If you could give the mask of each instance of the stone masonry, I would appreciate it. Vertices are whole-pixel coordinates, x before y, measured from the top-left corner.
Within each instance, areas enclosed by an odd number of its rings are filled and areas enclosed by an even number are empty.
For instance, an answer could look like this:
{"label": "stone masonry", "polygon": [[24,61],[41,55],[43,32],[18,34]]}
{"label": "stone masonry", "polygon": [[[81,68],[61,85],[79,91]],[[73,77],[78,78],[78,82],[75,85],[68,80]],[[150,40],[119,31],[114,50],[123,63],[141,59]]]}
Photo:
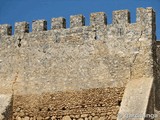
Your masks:
{"label": "stone masonry", "polygon": [[[2,113],[0,107],[0,120],[6,120],[10,119],[15,120],[95,120],[125,120],[127,112],[147,114],[154,114],[154,108],[158,111],[160,108],[160,99],[159,74],[158,70],[159,66],[159,57],[155,31],[156,31],[155,18],[155,13],[153,9],[148,7],[149,8],[137,8],[136,23],[130,23],[130,12],[126,10],[113,11],[113,17],[112,24],[107,24],[107,16],[104,12],[92,13],[90,14],[90,26],[85,26],[85,17],[82,15],[72,15],[70,18],[70,28],[66,28],[66,21],[64,17],[54,18],[51,21],[51,30],[47,29],[47,20],[35,20],[32,24],[32,32],[29,31],[29,23],[25,22],[19,22],[15,23],[14,35],[12,35],[12,26],[8,25],[9,24],[0,25],[0,59],[0,94],[3,99],[8,98],[11,102],[5,105],[8,114],[11,118],[7,117]],[[0,105],[4,103],[0,96]],[[151,118],[142,118],[146,120]],[[143,120],[141,118],[135,120]]]}

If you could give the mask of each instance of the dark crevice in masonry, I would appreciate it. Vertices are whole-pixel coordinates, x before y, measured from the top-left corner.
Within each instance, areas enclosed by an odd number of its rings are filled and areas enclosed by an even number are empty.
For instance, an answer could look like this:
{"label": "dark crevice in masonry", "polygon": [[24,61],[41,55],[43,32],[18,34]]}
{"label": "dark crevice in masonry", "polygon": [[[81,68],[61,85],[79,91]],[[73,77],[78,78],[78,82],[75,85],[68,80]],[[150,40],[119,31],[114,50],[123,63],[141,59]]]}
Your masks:
{"label": "dark crevice in masonry", "polygon": [[121,106],[121,100],[118,100],[118,106]]}
{"label": "dark crevice in masonry", "polygon": [[22,34],[22,35],[18,37],[18,47],[21,47],[21,42],[24,37],[24,34]]}
{"label": "dark crevice in masonry", "polygon": [[95,40],[97,40],[97,36],[95,36]]}
{"label": "dark crevice in masonry", "polygon": [[98,40],[97,31],[98,30],[94,30],[95,34],[95,35],[94,39],[97,40]]}
{"label": "dark crevice in masonry", "polygon": [[19,37],[18,42],[18,47],[21,47],[21,39]]}
{"label": "dark crevice in masonry", "polygon": [[143,32],[142,30],[141,33],[139,37],[138,37],[136,42],[139,42],[140,44],[138,48],[139,48],[137,53],[135,55],[132,62],[130,64],[130,81],[132,78],[132,67],[134,64],[136,60],[138,55],[141,48],[141,44],[140,40],[141,36],[142,38]]}

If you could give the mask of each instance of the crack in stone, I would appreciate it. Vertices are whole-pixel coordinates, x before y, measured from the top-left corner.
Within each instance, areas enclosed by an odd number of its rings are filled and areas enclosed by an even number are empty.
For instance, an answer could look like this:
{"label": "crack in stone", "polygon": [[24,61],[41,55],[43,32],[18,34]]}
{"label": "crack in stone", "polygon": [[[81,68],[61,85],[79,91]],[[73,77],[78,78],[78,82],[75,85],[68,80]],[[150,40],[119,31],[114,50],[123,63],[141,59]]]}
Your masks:
{"label": "crack in stone", "polygon": [[139,42],[140,44],[138,48],[138,51],[135,55],[132,62],[130,62],[130,81],[132,77],[132,67],[134,64],[136,60],[140,50],[141,46],[140,38],[142,37],[143,33],[143,31],[141,31],[140,35],[137,39],[136,42]]}

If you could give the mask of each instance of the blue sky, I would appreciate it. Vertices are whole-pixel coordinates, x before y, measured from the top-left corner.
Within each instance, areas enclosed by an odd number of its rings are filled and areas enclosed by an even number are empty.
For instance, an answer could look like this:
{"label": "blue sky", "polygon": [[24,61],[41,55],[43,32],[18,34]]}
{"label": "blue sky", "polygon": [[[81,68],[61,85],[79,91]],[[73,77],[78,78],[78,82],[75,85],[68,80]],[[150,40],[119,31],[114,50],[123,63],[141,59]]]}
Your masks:
{"label": "blue sky", "polygon": [[50,29],[50,24],[51,18],[56,17],[65,17],[67,21],[67,27],[69,27],[69,19],[70,15],[81,14],[85,15],[86,21],[86,25],[89,25],[89,17],[90,13],[95,12],[106,12],[108,19],[108,23],[111,24],[112,20],[112,11],[116,10],[127,9],[131,12],[131,22],[135,22],[136,18],[136,8],[141,7],[145,7],[143,8],[149,7],[153,7],[153,8],[156,12],[157,35],[157,39],[160,39],[160,29],[157,28],[160,26],[160,0],[0,0],[0,24],[11,24],[13,27],[15,22],[17,22],[26,21],[30,23],[30,29],[31,27],[32,20],[42,19],[46,19],[48,22],[48,29]]}

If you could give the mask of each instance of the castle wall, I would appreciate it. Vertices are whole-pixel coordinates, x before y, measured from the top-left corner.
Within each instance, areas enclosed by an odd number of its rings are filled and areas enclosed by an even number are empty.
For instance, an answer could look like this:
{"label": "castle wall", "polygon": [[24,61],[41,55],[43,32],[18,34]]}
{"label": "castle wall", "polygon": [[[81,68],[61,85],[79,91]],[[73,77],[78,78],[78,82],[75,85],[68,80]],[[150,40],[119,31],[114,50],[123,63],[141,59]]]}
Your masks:
{"label": "castle wall", "polygon": [[10,34],[10,29],[9,25],[1,25],[1,40],[0,49],[1,53],[0,58],[1,61],[0,66],[1,87],[0,88],[1,93],[28,94],[33,93],[40,94],[38,93],[70,90],[76,90],[94,88],[117,87],[123,87],[132,79],[144,77],[153,76],[153,69],[152,48],[153,40],[152,32],[154,32],[153,23],[154,25],[154,15],[152,9],[149,8],[145,9],[141,8],[137,10],[137,22],[130,24],[130,18],[128,10],[117,11],[113,12],[113,23],[109,25],[106,24],[106,15],[103,13],[95,13],[91,14],[91,26],[84,26],[84,17],[81,15],[71,16],[71,28],[67,29],[64,28],[65,21],[64,18],[60,18],[52,19],[52,30],[46,31],[46,26],[47,22],[43,20],[34,21],[32,27],[32,32],[28,34],[28,23],[24,22],[18,23],[15,24],[15,34],[12,36],[5,36]]}
{"label": "castle wall", "polygon": [[[85,26],[85,19],[83,15],[75,15],[70,17],[70,28],[66,28],[66,20],[61,17],[52,19],[51,30],[47,30],[47,21],[41,20],[33,21],[32,26],[32,32],[29,32],[29,24],[26,22],[20,22],[15,24],[15,34],[11,35],[11,25],[0,25],[0,76],[1,80],[0,89],[0,94],[12,93],[14,97],[13,102],[13,114],[14,119],[30,118],[33,119],[51,119],[50,116],[55,117],[58,119],[68,119],[65,117],[75,119],[76,114],[80,116],[76,119],[82,118],[83,114],[87,114],[87,119],[90,117],[113,119],[112,117],[116,118],[122,98],[124,89],[128,83],[138,79],[141,80],[149,79],[154,80],[156,76],[155,66],[154,62],[155,58],[155,12],[150,8],[137,8],[137,14],[136,23],[130,23],[130,14],[128,10],[113,11],[113,23],[108,25],[105,13],[101,12],[97,13],[92,13],[90,16],[90,26]],[[152,87],[148,87],[149,89],[142,95],[147,95],[145,103],[140,106],[146,108],[141,110],[146,110],[149,103],[147,101],[149,98]],[[53,97],[55,100],[60,102],[56,104],[51,102]],[[153,82],[151,80],[148,86],[152,86]],[[49,110],[51,105],[55,110]],[[78,111],[75,115],[74,113],[74,109]],[[137,102],[136,98],[131,102]],[[102,102],[97,100],[101,98]],[[90,115],[95,112],[95,115]],[[40,106],[44,106],[41,109]],[[36,118],[40,116],[42,118]],[[146,81],[141,81],[142,83]],[[81,108],[86,106],[86,108]],[[105,115],[103,114],[105,110]]]}
{"label": "castle wall", "polygon": [[160,110],[160,101],[159,103],[160,99],[160,68],[159,70],[160,66],[160,43],[158,40],[157,43],[157,50],[156,48],[157,52],[156,50],[157,56],[157,61],[155,62],[156,66],[157,74],[157,80],[155,82],[156,88],[155,89],[156,93],[155,94],[156,96],[155,100],[156,98],[155,102],[156,100],[155,105],[156,103],[156,109]]}
{"label": "castle wall", "polygon": [[116,120],[117,115],[122,97],[124,89],[124,88],[98,88],[94,89],[80,91],[64,92],[59,92],[52,94],[45,94],[47,93],[37,96],[39,95],[16,95],[14,96],[13,113],[13,120],[29,119],[34,120],[38,119],[39,120],[54,120],[61,119],[66,120],[64,119],[71,120],[75,119],[73,120],[79,119],[84,120],[82,119],[92,120],[96,120],[98,119],[103,120],[107,119],[108,120]]}

